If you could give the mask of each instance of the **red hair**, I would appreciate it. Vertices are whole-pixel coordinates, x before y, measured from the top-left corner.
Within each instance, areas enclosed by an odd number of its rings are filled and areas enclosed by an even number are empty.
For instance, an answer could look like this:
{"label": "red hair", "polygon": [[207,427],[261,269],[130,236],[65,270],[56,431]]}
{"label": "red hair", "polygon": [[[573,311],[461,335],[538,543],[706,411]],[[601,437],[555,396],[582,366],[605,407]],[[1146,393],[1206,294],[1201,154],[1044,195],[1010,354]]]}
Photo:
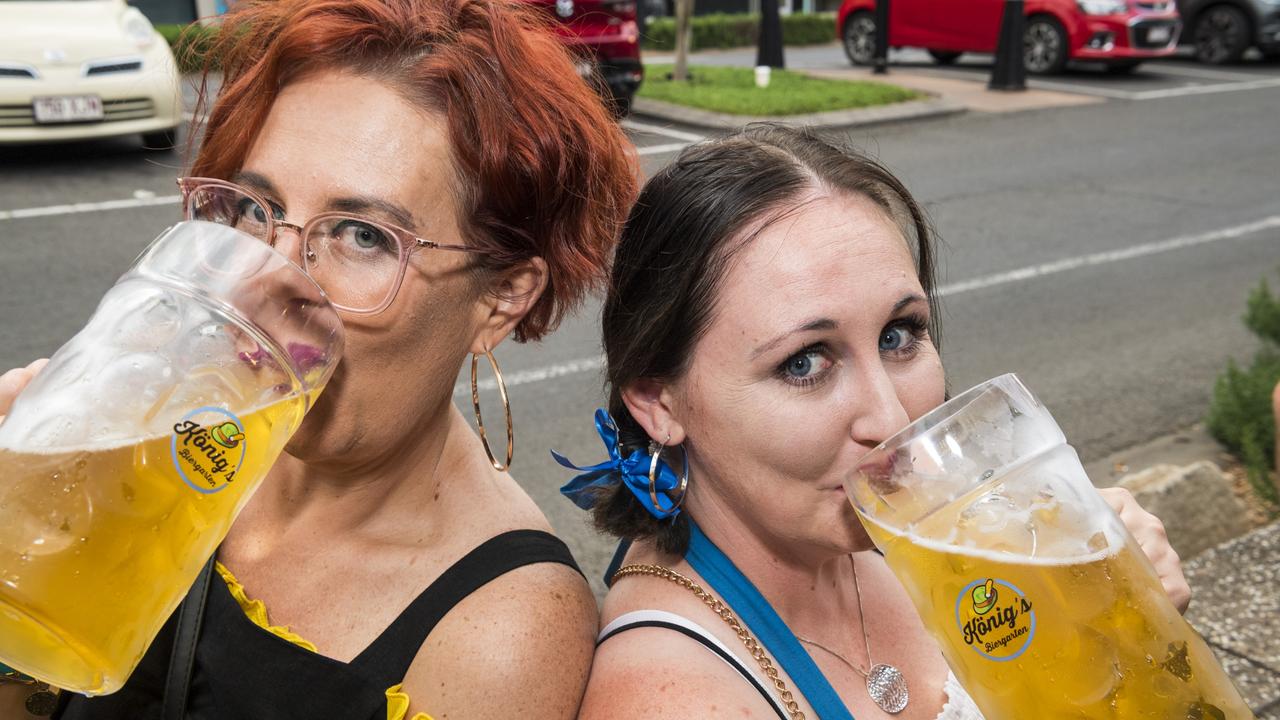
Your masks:
{"label": "red hair", "polygon": [[542,338],[589,291],[602,285],[609,256],[636,192],[637,174],[630,143],[594,91],[577,74],[568,51],[533,8],[516,0],[245,0],[227,15],[206,63],[222,65],[223,86],[209,114],[202,143],[191,171],[195,175],[228,179],[240,169],[269,112],[275,93],[292,79],[317,69],[342,69],[388,83],[412,104],[445,117],[458,186],[459,222],[468,243],[489,251],[488,265],[499,270],[534,257],[543,257],[549,268],[549,286],[515,331],[517,341]]}

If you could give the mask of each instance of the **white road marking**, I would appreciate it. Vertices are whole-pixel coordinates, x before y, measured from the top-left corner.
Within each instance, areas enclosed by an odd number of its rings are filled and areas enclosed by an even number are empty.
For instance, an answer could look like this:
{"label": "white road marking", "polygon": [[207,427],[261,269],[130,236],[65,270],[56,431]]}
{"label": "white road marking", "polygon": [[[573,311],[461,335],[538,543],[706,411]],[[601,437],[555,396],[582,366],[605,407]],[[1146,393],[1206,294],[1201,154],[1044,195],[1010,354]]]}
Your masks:
{"label": "white road marking", "polygon": [[940,297],[957,295],[963,293],[1059,273],[1087,266],[1096,266],[1189,247],[1240,238],[1273,228],[1280,228],[1280,215],[1274,215],[1258,221],[1195,235],[1177,237],[1161,241],[1115,250],[1068,258],[941,286],[937,292]]}
{"label": "white road marking", "polygon": [[1133,93],[1130,99],[1138,101],[1176,97],[1273,88],[1280,87],[1280,78],[1262,78],[1257,80],[1245,82],[1189,86],[1160,90],[1145,91]]}
{"label": "white road marking", "polygon": [[[582,358],[547,366],[512,373],[504,377],[505,384],[509,388],[521,385],[535,383],[568,375],[600,370],[604,364],[604,357]],[[496,380],[489,378],[477,380],[477,388],[481,391],[491,391],[497,388]],[[467,382],[458,384],[454,389],[454,396],[470,396],[469,374]]]}
{"label": "white road marking", "polygon": [[647,133],[664,135],[679,140],[690,142],[697,142],[706,138],[702,135],[676,130],[672,128],[642,122],[629,119],[625,119],[620,123],[624,128]]}
{"label": "white road marking", "polygon": [[137,197],[99,202],[88,202],[0,211],[0,221],[15,219],[54,216],[161,205],[175,204],[180,201],[180,195],[164,195],[166,196]]}
{"label": "white road marking", "polygon": [[1259,75],[1201,68],[1167,65],[1160,63],[1146,63],[1141,72],[1159,74],[1166,74],[1203,79],[1226,81],[1249,81],[1259,79]]}

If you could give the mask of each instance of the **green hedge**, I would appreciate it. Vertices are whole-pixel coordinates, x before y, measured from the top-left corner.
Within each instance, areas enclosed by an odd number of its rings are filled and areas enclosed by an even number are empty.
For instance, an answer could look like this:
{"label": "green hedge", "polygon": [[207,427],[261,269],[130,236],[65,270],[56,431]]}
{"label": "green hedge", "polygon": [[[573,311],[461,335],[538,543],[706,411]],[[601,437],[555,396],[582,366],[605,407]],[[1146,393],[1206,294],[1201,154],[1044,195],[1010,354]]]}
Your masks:
{"label": "green hedge", "polygon": [[[691,44],[693,50],[718,48],[750,47],[756,45],[760,20],[759,14],[708,14],[691,18],[692,34]],[[812,14],[794,14],[782,17],[784,45],[808,45],[829,43],[836,39],[834,13],[816,13]],[[659,17],[651,20],[641,33],[642,47],[650,50],[671,51],[675,49],[675,19],[671,17]]]}
{"label": "green hedge", "polygon": [[1250,295],[1244,320],[1246,327],[1262,341],[1251,364],[1243,369],[1232,361],[1216,382],[1207,423],[1210,432],[1240,458],[1247,470],[1250,483],[1256,493],[1274,512],[1280,509],[1280,490],[1273,478],[1276,443],[1276,428],[1271,399],[1273,390],[1280,381],[1280,299],[1271,293],[1264,279]]}
{"label": "green hedge", "polygon": [[159,24],[154,27],[166,40],[172,49],[180,71],[185,74],[203,71],[204,58],[217,32],[217,28],[194,23],[189,25],[173,24]]}

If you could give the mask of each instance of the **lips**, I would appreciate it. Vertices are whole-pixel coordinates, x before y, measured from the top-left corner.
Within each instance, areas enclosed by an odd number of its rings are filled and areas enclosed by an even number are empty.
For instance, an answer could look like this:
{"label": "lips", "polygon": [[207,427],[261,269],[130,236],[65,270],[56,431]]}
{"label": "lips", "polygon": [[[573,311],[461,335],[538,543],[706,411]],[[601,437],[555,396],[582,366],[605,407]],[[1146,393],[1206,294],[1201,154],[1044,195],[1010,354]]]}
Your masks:
{"label": "lips", "polygon": [[[287,345],[287,351],[294,369],[300,374],[304,374],[327,363],[327,354],[321,349],[305,343],[292,342]],[[255,351],[243,351],[238,354],[239,359],[256,369],[268,364],[274,366],[277,364],[269,351],[259,346]]]}
{"label": "lips", "polygon": [[868,459],[859,465],[858,472],[865,476],[870,487],[877,493],[882,495],[891,493],[897,490],[901,485],[896,478],[900,475],[909,471],[912,465],[911,460],[905,448],[900,448],[892,453],[873,453],[874,457]]}

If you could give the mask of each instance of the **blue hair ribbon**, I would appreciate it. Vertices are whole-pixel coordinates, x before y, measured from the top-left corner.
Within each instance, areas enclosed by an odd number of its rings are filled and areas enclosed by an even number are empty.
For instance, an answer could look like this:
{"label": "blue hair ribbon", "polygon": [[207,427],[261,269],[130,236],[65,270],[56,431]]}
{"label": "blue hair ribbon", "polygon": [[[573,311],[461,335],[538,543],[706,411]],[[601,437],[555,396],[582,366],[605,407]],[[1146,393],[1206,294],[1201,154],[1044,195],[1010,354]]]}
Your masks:
{"label": "blue hair ribbon", "polygon": [[[591,466],[578,466],[555,451],[550,452],[560,466],[582,472],[561,488],[560,492],[581,509],[590,509],[597,503],[600,493],[620,483],[624,484],[650,514],[659,519],[674,517],[679,513],[679,496],[671,497],[680,489],[681,479],[664,460],[658,458],[652,496],[650,490],[649,473],[652,461],[651,455],[643,449],[637,449],[626,457],[622,457],[616,423],[604,408],[595,411],[595,426],[609,454],[609,459]],[[684,460],[686,475],[688,459]]]}

